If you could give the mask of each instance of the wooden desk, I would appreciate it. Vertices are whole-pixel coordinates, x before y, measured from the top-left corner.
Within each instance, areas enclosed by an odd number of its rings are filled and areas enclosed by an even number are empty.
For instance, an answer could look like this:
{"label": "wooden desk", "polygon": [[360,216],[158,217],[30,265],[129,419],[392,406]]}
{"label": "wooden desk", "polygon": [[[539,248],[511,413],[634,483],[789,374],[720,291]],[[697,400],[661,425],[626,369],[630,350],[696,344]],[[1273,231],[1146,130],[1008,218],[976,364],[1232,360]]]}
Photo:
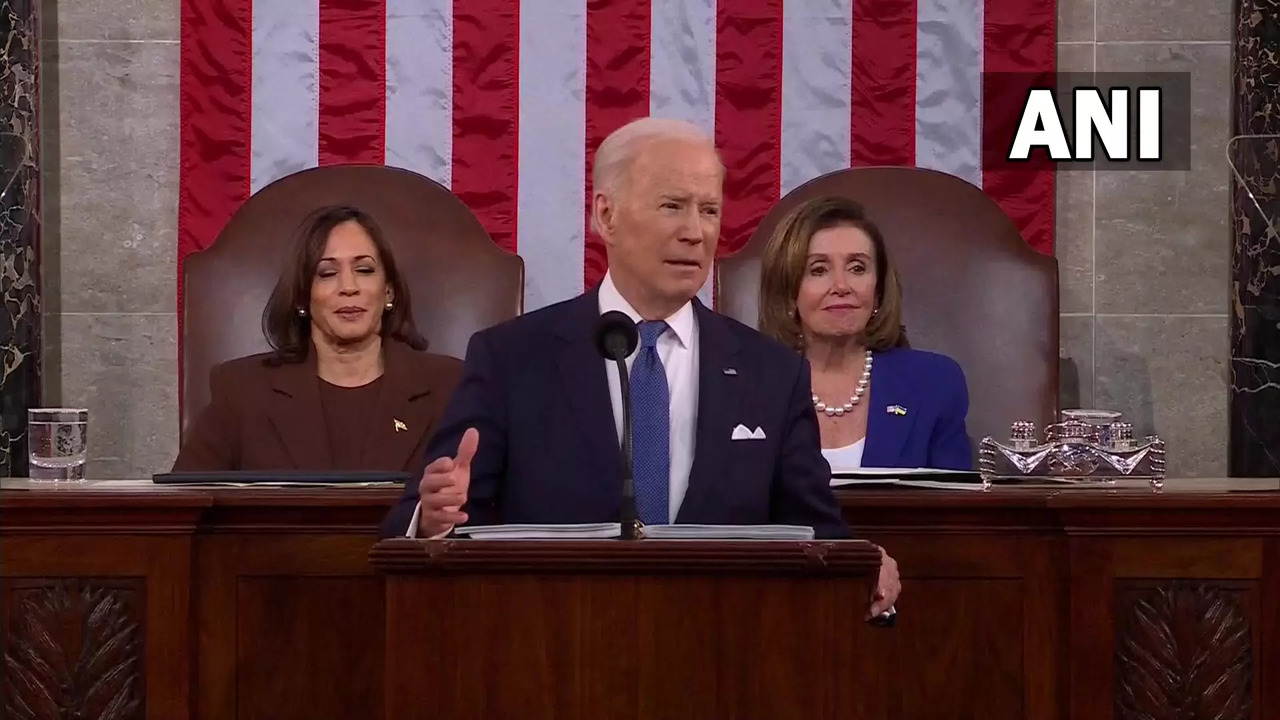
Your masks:
{"label": "wooden desk", "polygon": [[[884,545],[899,561],[905,579],[898,628],[869,634],[865,652],[881,659],[898,685],[878,718],[1027,718],[1099,720],[1170,716],[1169,706],[1201,709],[1184,717],[1274,717],[1280,714],[1280,683],[1262,681],[1280,676],[1280,482],[1239,480],[1171,482],[1159,496],[1146,489],[964,492],[862,491],[841,496],[857,534]],[[367,562],[379,522],[396,490],[170,490],[85,486],[69,490],[31,489],[17,481],[0,485],[0,654],[4,655],[3,717],[26,705],[36,718],[60,717],[59,708],[82,707],[81,717],[220,718],[384,717],[385,584]],[[105,713],[112,704],[133,712]]]}

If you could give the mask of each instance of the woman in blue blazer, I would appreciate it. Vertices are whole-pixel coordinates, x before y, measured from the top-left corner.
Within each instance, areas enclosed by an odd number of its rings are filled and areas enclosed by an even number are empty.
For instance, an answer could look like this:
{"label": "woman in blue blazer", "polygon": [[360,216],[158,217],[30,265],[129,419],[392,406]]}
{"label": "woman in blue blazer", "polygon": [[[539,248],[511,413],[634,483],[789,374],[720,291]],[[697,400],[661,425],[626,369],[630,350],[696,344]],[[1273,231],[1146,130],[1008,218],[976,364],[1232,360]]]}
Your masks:
{"label": "woman in blue blazer", "polygon": [[888,258],[882,234],[857,202],[839,197],[820,197],[802,204],[785,218],[767,243],[762,268],[759,328],[805,355],[811,364],[813,400],[819,421],[823,451],[833,469],[888,467],[972,470],[972,449],[966,430],[968,394],[964,373],[955,361],[944,355],[909,348],[902,322],[902,296],[897,274]]}

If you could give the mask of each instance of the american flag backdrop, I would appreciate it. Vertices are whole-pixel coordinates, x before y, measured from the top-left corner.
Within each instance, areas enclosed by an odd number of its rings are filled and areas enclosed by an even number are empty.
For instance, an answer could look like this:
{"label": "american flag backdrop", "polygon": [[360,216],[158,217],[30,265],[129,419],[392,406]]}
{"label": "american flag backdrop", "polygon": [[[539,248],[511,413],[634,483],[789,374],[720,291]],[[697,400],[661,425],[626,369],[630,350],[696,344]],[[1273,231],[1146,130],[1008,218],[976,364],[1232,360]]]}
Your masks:
{"label": "american flag backdrop", "polygon": [[1033,248],[1053,253],[1053,168],[1030,172],[994,168],[982,158],[1006,151],[1024,94],[994,89],[987,73],[1052,73],[1055,53],[1055,0],[181,0],[181,158],[178,260],[209,246],[240,204],[272,180],[313,166],[340,163],[384,163],[425,174],[448,187],[474,211],[497,243],[520,254],[526,263],[526,308],[530,310],[576,295],[599,280],[606,270],[603,248],[588,226],[589,162],[601,139],[626,121],[648,114],[693,120],[716,138],[728,169],[721,256],[740,247],[776,199],[810,178],[853,165],[912,165],[945,171],[982,187],[1014,219]]}

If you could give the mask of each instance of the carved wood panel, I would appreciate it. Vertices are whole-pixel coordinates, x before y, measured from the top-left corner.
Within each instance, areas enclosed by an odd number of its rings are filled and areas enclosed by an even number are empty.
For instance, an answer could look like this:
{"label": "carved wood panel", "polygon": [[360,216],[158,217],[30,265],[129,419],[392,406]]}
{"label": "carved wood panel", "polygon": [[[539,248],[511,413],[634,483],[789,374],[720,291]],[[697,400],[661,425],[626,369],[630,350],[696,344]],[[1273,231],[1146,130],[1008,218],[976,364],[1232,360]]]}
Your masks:
{"label": "carved wood panel", "polygon": [[0,691],[4,719],[20,720],[141,720],[144,711],[143,650],[143,592],[139,581],[70,579],[62,580],[14,580],[3,583],[3,685]]}
{"label": "carved wood panel", "polygon": [[1115,698],[1114,715],[1117,720],[1248,720],[1253,717],[1253,633],[1248,600],[1244,592],[1223,586],[1189,582],[1177,582],[1136,588],[1118,593],[1115,633]]}

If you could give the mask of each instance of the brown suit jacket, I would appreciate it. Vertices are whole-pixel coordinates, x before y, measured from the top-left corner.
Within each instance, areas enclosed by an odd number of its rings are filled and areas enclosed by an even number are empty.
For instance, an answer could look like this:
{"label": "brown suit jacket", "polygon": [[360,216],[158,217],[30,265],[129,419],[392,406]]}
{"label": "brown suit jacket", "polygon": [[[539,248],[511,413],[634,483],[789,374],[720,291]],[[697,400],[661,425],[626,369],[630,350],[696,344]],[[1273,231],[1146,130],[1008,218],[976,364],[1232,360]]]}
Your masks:
{"label": "brown suit jacket", "polygon": [[[211,404],[201,413],[183,444],[173,467],[174,471],[265,470],[333,470],[314,352],[305,362],[275,366],[265,365],[266,353],[223,362],[211,371]],[[384,342],[384,377],[376,412],[362,452],[365,471],[421,472],[426,444],[460,378],[463,364],[457,358],[415,351],[397,340]]]}

